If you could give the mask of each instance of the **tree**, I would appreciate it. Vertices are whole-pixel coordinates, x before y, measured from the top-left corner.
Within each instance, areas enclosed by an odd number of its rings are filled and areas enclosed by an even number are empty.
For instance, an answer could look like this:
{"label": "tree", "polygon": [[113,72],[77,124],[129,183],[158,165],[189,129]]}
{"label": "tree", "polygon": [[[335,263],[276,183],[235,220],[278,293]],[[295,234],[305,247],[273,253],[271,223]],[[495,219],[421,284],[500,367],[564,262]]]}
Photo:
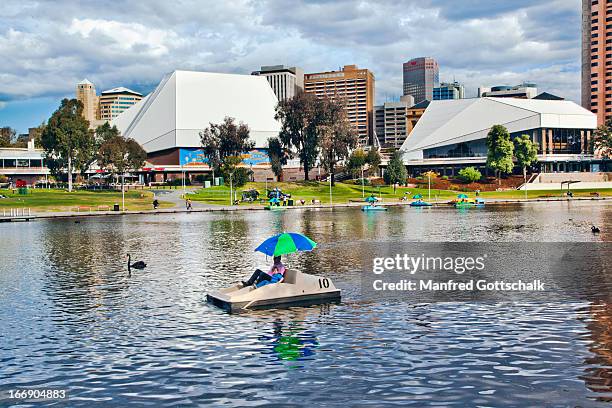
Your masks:
{"label": "tree", "polygon": [[356,148],[350,155],[347,162],[347,169],[351,174],[355,178],[360,176],[362,168],[366,165],[367,155],[361,148]]}
{"label": "tree", "polygon": [[314,94],[300,92],[292,98],[286,100],[280,101],[276,108],[276,112],[275,119],[281,121],[281,130],[279,134],[279,138],[285,149],[290,150],[294,149],[304,170],[305,180],[309,180],[309,173],[311,169],[316,161],[319,151],[319,133],[317,129],[322,120],[322,103]]}
{"label": "tree", "polygon": [[379,167],[381,163],[381,157],[378,149],[377,148],[373,148],[368,151],[368,152],[366,160],[366,165],[367,163],[374,173],[378,172]]}
{"label": "tree", "polygon": [[209,127],[203,130],[200,134],[204,157],[208,159],[209,166],[213,169],[213,179],[215,170],[219,171],[230,180],[230,194],[231,202],[233,205],[233,178],[237,168],[242,162],[242,154],[254,147],[254,143],[249,141],[250,131],[247,125],[243,123],[236,124],[234,118],[229,117],[225,117],[223,123],[219,124],[210,123]]}
{"label": "tree", "polygon": [[389,185],[398,183],[403,185],[406,181],[407,177],[407,171],[402,159],[400,151],[395,151],[392,155],[387,166],[387,168],[384,174],[384,179],[385,183]]}
{"label": "tree", "polygon": [[208,159],[208,163],[213,171],[213,179],[215,171],[220,171],[222,165],[231,166],[235,161],[238,165],[241,161],[231,160],[225,160],[230,157],[241,157],[242,154],[254,147],[254,143],[249,142],[250,131],[247,125],[243,123],[236,124],[234,118],[229,117],[225,117],[221,124],[216,124],[210,123],[209,127],[200,132],[200,136],[204,157]]}
{"label": "tree", "polygon": [[268,139],[268,155],[270,159],[271,165],[272,170],[275,175],[279,181],[281,181],[283,170],[283,166],[287,164],[288,154],[282,145],[278,137],[273,137]]}
{"label": "tree", "polygon": [[538,143],[532,142],[529,135],[522,135],[514,139],[514,155],[516,159],[518,167],[522,168],[525,181],[526,183],[527,173],[527,167],[528,167],[537,162]]}
{"label": "tree", "polygon": [[109,123],[105,121],[105,123],[97,127],[95,131],[96,142],[101,145],[105,142],[120,135],[120,133],[116,126],[111,127]]}
{"label": "tree", "polygon": [[[97,162],[100,167],[113,175],[124,175],[126,172],[135,171],[143,167],[147,156],[141,145],[133,139],[129,138],[125,138],[119,134],[110,137],[102,143],[99,149],[97,157]],[[123,176],[122,178],[122,192],[123,190]]]}
{"label": "tree", "polygon": [[598,127],[594,133],[591,142],[591,149],[605,159],[610,159],[612,156],[612,118],[604,124]]}
{"label": "tree", "polygon": [[497,176],[499,185],[501,185],[501,173],[511,173],[514,167],[513,156],[514,145],[510,139],[510,135],[507,129],[501,125],[494,125],[488,133],[486,141],[488,151],[487,154],[487,166],[495,171]]}
{"label": "tree", "polygon": [[331,186],[335,185],[335,178],[334,174],[336,165],[338,162],[348,157],[349,151],[357,145],[358,139],[357,133],[353,129],[349,121],[343,104],[338,101],[328,99],[324,99],[321,104],[323,121],[317,128],[319,136],[321,154],[320,161],[326,171],[330,174],[331,180]]}
{"label": "tree", "polygon": [[44,129],[41,136],[41,144],[45,152],[46,163],[54,175],[66,170],[68,175],[68,189],[72,192],[72,177],[74,168],[79,169],[83,172],[87,169],[95,154],[95,142],[93,133],[89,129],[89,122],[82,116],[83,106],[81,102],[75,99],[63,99],[60,106],[52,115]]}
{"label": "tree", "polygon": [[459,178],[464,182],[466,183],[470,183],[478,181],[482,178],[482,175],[480,171],[473,167],[466,167],[468,168],[461,169],[458,173]]}
{"label": "tree", "polygon": [[16,134],[16,131],[10,127],[6,126],[7,127],[2,127],[0,130],[0,148],[6,147],[10,147]]}

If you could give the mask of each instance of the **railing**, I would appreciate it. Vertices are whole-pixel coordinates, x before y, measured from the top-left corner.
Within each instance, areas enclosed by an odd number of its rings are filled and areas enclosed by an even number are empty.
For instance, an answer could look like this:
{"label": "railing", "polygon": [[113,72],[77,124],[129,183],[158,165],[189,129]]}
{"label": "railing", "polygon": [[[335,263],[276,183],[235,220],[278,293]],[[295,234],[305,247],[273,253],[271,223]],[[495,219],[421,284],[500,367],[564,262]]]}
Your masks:
{"label": "railing", "polygon": [[29,208],[11,208],[7,209],[3,209],[2,212],[2,216],[5,218],[26,217],[32,216],[31,215],[31,209]]}

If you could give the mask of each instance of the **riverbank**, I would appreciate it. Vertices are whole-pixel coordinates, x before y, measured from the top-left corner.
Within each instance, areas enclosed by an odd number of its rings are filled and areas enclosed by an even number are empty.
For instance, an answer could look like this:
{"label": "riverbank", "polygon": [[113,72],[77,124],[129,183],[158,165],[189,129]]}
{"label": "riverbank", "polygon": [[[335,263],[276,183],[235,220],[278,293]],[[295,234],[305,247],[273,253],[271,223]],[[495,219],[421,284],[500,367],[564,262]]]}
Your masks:
{"label": "riverbank", "polygon": [[[11,216],[4,216],[0,211],[0,222],[11,222],[30,221],[42,219],[69,218],[76,219],[90,217],[118,216],[139,215],[162,215],[190,213],[223,212],[260,211],[268,211],[264,206],[257,204],[230,206],[217,205],[217,206],[198,207],[188,210],[178,207],[153,210],[107,211],[72,212],[50,212],[34,213]],[[612,197],[575,197],[573,198],[550,198],[528,199],[495,199],[486,201],[486,206],[494,206],[556,202],[593,202],[612,201]],[[285,211],[337,209],[350,208],[361,208],[365,203],[340,203],[331,205],[326,204],[287,206],[276,208],[272,212]],[[383,202],[378,204],[385,207],[410,207],[408,202]],[[453,208],[447,201],[442,202],[432,202],[432,208]],[[414,208],[416,212],[424,208]],[[471,209],[476,212],[480,209]]]}
{"label": "riverbank", "polygon": [[[290,194],[295,203],[302,200],[307,204],[312,204],[313,200],[322,204],[363,202],[364,198],[373,194],[384,202],[399,202],[404,196],[409,199],[418,194],[428,201],[449,201],[456,198],[458,194],[466,194],[472,198],[476,196],[475,192],[468,189],[460,190],[442,190],[412,187],[398,187],[394,189],[392,186],[364,186],[350,182],[339,182],[330,189],[329,183],[311,181],[313,182],[299,182],[266,184],[262,183],[250,183],[239,189],[236,198],[240,200],[242,191],[256,189],[259,193],[259,199],[265,199],[265,189],[279,188],[285,193]],[[568,189],[555,191],[547,190],[533,190],[526,192],[512,189],[510,190],[480,192],[479,197],[487,200],[494,199],[503,199],[514,200],[560,198]],[[230,201],[230,190],[228,186],[218,186],[194,191],[189,196],[190,200],[212,205],[228,205]],[[571,190],[575,198],[589,198],[597,196],[603,197],[612,197],[612,189],[589,189],[585,190]],[[245,202],[238,205],[251,205]]]}

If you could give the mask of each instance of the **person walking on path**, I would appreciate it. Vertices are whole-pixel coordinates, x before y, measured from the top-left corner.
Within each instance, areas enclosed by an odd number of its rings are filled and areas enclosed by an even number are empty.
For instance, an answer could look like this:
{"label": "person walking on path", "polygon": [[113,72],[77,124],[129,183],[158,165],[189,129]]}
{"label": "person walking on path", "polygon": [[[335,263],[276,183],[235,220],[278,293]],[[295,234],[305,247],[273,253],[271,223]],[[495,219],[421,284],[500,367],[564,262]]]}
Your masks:
{"label": "person walking on path", "polygon": [[186,199],[186,209],[189,210],[187,211],[192,210],[192,203],[190,199]]}

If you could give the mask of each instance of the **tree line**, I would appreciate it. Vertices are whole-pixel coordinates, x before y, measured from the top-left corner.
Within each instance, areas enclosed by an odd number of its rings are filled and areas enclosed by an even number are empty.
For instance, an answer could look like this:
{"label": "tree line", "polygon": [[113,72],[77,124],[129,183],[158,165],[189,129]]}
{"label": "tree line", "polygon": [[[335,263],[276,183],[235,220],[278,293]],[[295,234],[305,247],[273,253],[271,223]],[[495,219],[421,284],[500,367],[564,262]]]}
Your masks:
{"label": "tree line", "polygon": [[110,126],[107,122],[93,130],[89,128],[90,124],[83,116],[83,104],[75,99],[63,99],[59,107],[42,127],[40,143],[44,151],[46,163],[53,175],[67,174],[68,190],[73,191],[73,176],[76,172],[85,173],[95,163],[103,170],[112,176],[123,175],[127,172],[138,170],[143,166],[146,159],[146,151],[133,139],[123,137],[115,126]]}
{"label": "tree line", "polygon": [[[344,101],[326,98],[319,98],[309,93],[301,92],[292,98],[280,101],[276,107],[275,119],[281,123],[280,135],[268,139],[268,153],[272,170],[277,177],[281,177],[283,170],[289,159],[298,158],[304,173],[304,179],[309,180],[311,170],[319,164],[330,175],[332,185],[335,184],[335,173],[339,164],[347,160],[358,144],[358,136],[347,117]],[[247,125],[243,123],[236,124],[234,118],[226,118],[222,124],[211,124],[199,134],[204,156],[215,172],[230,178],[234,185],[239,186],[247,181],[251,174],[250,170],[238,166],[242,160],[241,155],[253,147],[253,143],[248,140],[249,130]],[[377,168],[380,163],[380,157],[377,151],[368,155],[369,162]]]}

